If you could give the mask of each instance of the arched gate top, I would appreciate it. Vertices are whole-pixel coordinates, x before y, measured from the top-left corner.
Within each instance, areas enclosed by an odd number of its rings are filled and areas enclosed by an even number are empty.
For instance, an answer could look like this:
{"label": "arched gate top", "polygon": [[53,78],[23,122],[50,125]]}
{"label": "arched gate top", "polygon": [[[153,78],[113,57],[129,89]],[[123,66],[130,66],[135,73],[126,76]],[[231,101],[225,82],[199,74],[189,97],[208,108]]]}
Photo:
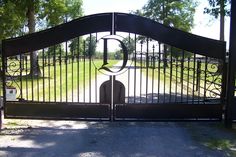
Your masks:
{"label": "arched gate top", "polygon": [[3,54],[5,57],[33,51],[48,47],[74,38],[80,36],[92,33],[109,31],[112,35],[117,31],[123,32],[134,33],[145,36],[164,43],[178,48],[198,54],[204,55],[215,58],[221,59],[225,59],[226,43],[224,42],[207,38],[191,34],[191,33],[184,32],[174,28],[163,25],[150,19],[135,15],[123,13],[101,13],[82,17],[61,25],[42,31],[20,37],[3,40]]}

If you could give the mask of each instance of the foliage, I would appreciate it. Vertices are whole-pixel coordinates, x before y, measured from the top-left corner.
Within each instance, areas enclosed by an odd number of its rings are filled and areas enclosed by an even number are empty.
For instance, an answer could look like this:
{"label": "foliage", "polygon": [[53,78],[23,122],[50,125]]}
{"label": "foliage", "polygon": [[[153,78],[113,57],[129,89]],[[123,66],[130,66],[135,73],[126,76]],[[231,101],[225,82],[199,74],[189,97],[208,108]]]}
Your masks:
{"label": "foliage", "polygon": [[163,24],[169,26],[180,29],[181,30],[189,32],[193,26],[194,24],[194,17],[195,9],[197,5],[193,0],[178,0],[180,1],[172,0],[149,0],[145,6],[140,10],[137,10],[135,13],[142,16],[147,17]]}
{"label": "foliage", "polygon": [[[0,24],[1,22],[0,29],[0,40],[18,35],[25,33],[23,29],[24,27],[28,27],[29,34],[34,32],[35,28],[42,29],[57,25],[64,22],[68,21],[81,16],[83,12],[82,11],[82,0],[52,0],[48,1],[40,0],[17,0],[19,1],[13,0],[0,0]],[[31,33],[29,27],[34,30]],[[32,12],[33,16],[30,14]]]}
{"label": "foliage", "polygon": [[[230,15],[230,11],[231,10],[227,9],[226,5],[227,7],[230,3],[230,0],[208,0],[209,4],[209,7],[205,7],[204,9],[204,13],[209,14],[215,17],[216,18],[218,18],[220,14],[223,14],[224,16],[228,16]],[[223,12],[221,12],[221,2],[223,5]]]}
{"label": "foliage", "polygon": [[190,52],[185,51],[181,49],[174,47],[168,47],[167,50],[167,55],[169,55],[173,57],[178,59],[179,58],[183,58],[181,57],[186,58],[191,57],[193,54]]}
{"label": "foliage", "polygon": [[85,46],[84,44],[85,48],[85,52],[84,52],[86,56],[93,56],[95,53],[96,49],[96,45],[97,41],[96,42],[96,37],[92,35],[91,35],[87,37],[84,42]]}
{"label": "foliage", "polygon": [[82,14],[82,1],[80,0],[51,0],[46,2],[42,1],[41,4],[41,9],[40,7],[41,12],[40,12],[38,17],[42,20],[46,21],[47,27],[54,26],[64,22],[67,22],[71,20],[81,16]]}
{"label": "foliage", "polygon": [[57,44],[59,45],[52,46],[47,49],[46,48],[43,54],[42,52],[38,53],[39,58],[40,57],[44,57],[42,56],[47,57],[48,56],[53,57],[55,53],[56,56],[60,56],[60,55],[64,56],[65,54],[64,50],[62,49],[62,45],[61,44]]}
{"label": "foliage", "polygon": [[79,53],[79,55],[83,54],[83,39],[82,38],[78,39],[80,38],[74,38],[76,39],[72,39],[70,45],[69,43],[69,48],[72,56],[73,55],[78,55]]}
{"label": "foliage", "polygon": [[224,33],[225,27],[224,29],[225,21],[225,16],[227,16],[231,13],[230,12],[229,8],[227,8],[228,4],[229,6],[230,0],[208,0],[210,7],[208,8],[204,8],[204,13],[209,14],[215,17],[216,18],[218,18],[220,15],[220,40],[223,41],[224,41]]}
{"label": "foliage", "polygon": [[[81,16],[82,12],[82,0],[52,0],[48,1],[42,0],[17,0],[19,1],[13,0],[2,0],[0,3],[0,14],[2,14],[0,22],[4,24],[0,27],[4,27],[0,33],[0,40],[11,36],[12,35],[6,32],[18,32],[22,28],[26,26],[28,29],[28,33],[34,33],[36,29],[42,27],[42,23],[47,28],[51,26],[54,26],[77,17]],[[32,75],[36,76],[40,75],[40,70],[39,66],[37,62],[37,52],[30,52],[31,59],[30,63],[32,68],[30,69]],[[9,19],[11,19],[11,17],[15,17],[16,20],[6,21]],[[6,24],[14,27],[9,27],[5,26]],[[37,23],[39,25],[36,27]],[[13,23],[16,21],[16,24]],[[13,28],[11,29],[8,28]]]}
{"label": "foliage", "polygon": [[[194,15],[197,4],[194,0],[178,0],[180,1],[172,0],[149,0],[145,6],[140,10],[138,10],[134,13],[154,20],[163,24],[167,26],[173,27],[179,29],[183,31],[189,32],[194,25]],[[166,49],[170,49],[166,44],[164,47],[164,52],[168,52],[168,50]],[[142,41],[146,41],[146,39],[142,37],[138,37],[138,39]],[[179,53],[174,54],[173,52],[173,56],[179,57],[178,56]],[[168,57],[165,53],[164,58]],[[164,66],[167,66],[166,62]],[[174,52],[178,52],[179,51],[176,51]]]}
{"label": "foliage", "polygon": [[21,16],[23,11],[15,9],[17,7],[15,3],[10,1],[0,1],[0,24],[0,40],[10,37],[12,37],[18,34],[22,31],[23,19]]}
{"label": "foliage", "polygon": [[[127,37],[122,40],[122,41],[126,47],[128,52],[128,54],[132,54],[135,50],[135,42],[133,38]],[[122,48],[122,47],[119,43],[119,47]]]}

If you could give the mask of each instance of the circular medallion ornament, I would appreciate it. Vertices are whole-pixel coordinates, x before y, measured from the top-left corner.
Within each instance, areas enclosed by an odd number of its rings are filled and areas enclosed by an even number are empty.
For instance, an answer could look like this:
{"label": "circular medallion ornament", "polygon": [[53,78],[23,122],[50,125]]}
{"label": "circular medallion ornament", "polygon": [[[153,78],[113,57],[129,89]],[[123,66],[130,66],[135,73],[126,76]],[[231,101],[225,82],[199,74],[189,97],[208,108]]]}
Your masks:
{"label": "circular medallion ornament", "polygon": [[96,44],[96,48],[95,52],[92,57],[93,59],[93,63],[94,65],[98,70],[100,72],[107,75],[117,75],[124,72],[125,71],[128,60],[128,53],[126,45],[122,42],[123,38],[123,37],[116,35],[108,35],[99,39]]}

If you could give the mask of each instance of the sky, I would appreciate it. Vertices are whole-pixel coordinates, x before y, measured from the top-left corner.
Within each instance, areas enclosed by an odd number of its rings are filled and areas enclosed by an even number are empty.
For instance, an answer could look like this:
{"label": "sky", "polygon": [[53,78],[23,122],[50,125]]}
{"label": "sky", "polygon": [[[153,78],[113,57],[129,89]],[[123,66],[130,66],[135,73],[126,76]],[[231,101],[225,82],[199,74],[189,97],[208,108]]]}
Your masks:
{"label": "sky", "polygon": [[[141,9],[147,2],[149,0],[84,0],[83,3],[84,14],[87,15],[106,12],[119,12],[128,13],[133,10]],[[206,0],[198,0],[198,6],[196,10],[194,21],[194,27],[191,32],[194,34],[214,39],[219,39],[219,19],[217,20],[215,19],[211,16],[203,13],[204,7],[208,6],[208,1]],[[229,37],[229,18],[226,18],[225,23],[225,40],[228,41]]]}

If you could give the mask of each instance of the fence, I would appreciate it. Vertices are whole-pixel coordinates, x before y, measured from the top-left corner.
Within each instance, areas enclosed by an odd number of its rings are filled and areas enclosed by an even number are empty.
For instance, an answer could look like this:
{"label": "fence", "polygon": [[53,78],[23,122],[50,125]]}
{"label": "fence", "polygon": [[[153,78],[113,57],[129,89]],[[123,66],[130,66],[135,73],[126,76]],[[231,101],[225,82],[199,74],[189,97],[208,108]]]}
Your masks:
{"label": "fence", "polygon": [[[105,13],[82,18],[46,31],[30,35],[14,40],[7,40],[3,42],[3,63],[5,94],[6,116],[10,118],[31,118],[101,120],[161,120],[165,119],[184,120],[221,120],[225,103],[226,72],[225,53],[225,43],[197,36],[164,26],[148,19],[134,15],[115,13]],[[119,45],[116,50],[109,40]],[[178,38],[171,38],[161,32],[166,32],[170,35]],[[12,97],[8,97],[10,91],[16,94]],[[122,39],[127,38],[129,42],[125,43]],[[102,47],[98,42],[102,41]],[[132,50],[130,45],[135,46]]]}

